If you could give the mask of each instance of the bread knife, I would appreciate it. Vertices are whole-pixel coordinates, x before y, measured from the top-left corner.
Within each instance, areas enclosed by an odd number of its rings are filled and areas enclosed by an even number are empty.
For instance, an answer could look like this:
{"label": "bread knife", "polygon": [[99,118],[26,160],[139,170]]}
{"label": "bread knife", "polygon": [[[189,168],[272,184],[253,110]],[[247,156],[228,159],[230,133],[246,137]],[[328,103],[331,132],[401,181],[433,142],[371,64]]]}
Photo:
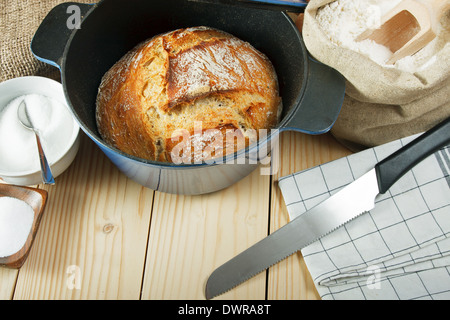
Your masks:
{"label": "bread knife", "polygon": [[386,193],[393,184],[417,164],[440,149],[450,144],[450,117],[380,162],[376,164],[374,168],[321,203],[296,218],[254,245],[244,251],[215,270],[210,276],[206,284],[205,295],[207,299],[211,299],[233,288],[335,230],[362,214],[374,208],[376,196]]}

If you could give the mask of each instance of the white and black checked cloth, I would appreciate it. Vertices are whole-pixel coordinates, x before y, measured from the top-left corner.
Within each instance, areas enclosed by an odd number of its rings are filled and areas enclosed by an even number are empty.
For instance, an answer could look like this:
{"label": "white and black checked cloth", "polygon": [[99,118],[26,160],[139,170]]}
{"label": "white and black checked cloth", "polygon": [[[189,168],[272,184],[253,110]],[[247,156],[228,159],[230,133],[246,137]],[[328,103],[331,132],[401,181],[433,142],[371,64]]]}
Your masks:
{"label": "white and black checked cloth", "polygon": [[[404,176],[385,194],[377,197],[375,209],[362,215],[302,250],[302,254],[322,299],[382,299],[386,300],[401,299],[450,299],[450,147],[446,147],[423,161]],[[305,212],[373,168],[375,164],[418,136],[417,135],[376,147],[279,179],[279,184],[291,219]]]}

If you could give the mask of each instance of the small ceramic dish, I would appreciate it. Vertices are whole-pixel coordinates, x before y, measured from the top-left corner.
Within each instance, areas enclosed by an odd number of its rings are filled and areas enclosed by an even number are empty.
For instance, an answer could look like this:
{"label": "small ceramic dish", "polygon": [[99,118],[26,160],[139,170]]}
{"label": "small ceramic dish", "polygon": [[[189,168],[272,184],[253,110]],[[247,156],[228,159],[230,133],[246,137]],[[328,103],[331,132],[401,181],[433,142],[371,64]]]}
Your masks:
{"label": "small ceramic dish", "polygon": [[0,183],[0,197],[12,197],[23,201],[32,207],[34,214],[34,218],[30,232],[26,241],[22,248],[12,255],[5,257],[0,257],[0,266],[16,269],[21,268],[29,254],[31,248],[38,230],[46,204],[48,195],[47,191],[39,189],[28,187],[3,184]]}
{"label": "small ceramic dish", "polygon": [[[0,83],[0,115],[5,108],[15,99],[24,96],[34,94],[41,95],[55,100],[59,102],[58,106],[66,107],[70,114],[72,115],[70,110],[67,105],[61,83],[48,78],[31,76],[29,77],[22,77],[13,79]],[[52,172],[55,178],[65,171],[73,161],[79,149],[79,134],[80,128],[73,117],[68,117],[68,124],[64,123],[64,130],[71,130],[70,137],[64,140],[64,144],[59,151],[57,157],[51,161],[49,160]],[[20,170],[13,170],[4,166],[0,162],[0,179],[10,184],[25,186],[31,186],[43,183],[40,168],[32,168]],[[36,150],[36,157],[38,157],[37,148]]]}

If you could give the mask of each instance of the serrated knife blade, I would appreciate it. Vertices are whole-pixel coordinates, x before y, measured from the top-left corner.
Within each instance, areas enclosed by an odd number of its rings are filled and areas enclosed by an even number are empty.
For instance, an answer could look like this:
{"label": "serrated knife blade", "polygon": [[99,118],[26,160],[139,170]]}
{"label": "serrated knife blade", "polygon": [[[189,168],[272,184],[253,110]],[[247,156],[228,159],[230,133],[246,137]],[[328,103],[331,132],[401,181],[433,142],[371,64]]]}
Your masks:
{"label": "serrated knife blade", "polygon": [[438,125],[377,164],[374,168],[321,203],[309,210],[219,267],[211,274],[206,284],[205,295],[207,299],[211,299],[235,287],[340,227],[362,214],[374,208],[376,197],[380,194],[384,194],[396,181],[417,164],[427,157],[450,143],[450,117]]}

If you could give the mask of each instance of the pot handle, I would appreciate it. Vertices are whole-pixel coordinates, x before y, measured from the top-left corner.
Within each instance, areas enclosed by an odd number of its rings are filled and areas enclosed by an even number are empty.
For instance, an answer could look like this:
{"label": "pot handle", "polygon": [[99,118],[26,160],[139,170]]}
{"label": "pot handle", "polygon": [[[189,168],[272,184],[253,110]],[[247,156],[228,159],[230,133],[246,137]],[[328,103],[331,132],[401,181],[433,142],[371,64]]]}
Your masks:
{"label": "pot handle", "polygon": [[328,132],[332,127],[337,119],[344,101],[346,80],[339,72],[332,68],[315,60],[308,56],[308,70],[306,87],[303,95],[296,109],[292,114],[290,118],[286,119],[280,126],[283,131],[297,131],[315,135]]}
{"label": "pot handle", "polygon": [[90,4],[85,4],[73,2],[67,2],[55,6],[46,16],[35,33],[30,46],[32,53],[38,60],[61,69],[62,57],[63,57],[65,48],[70,36],[74,30],[81,27],[81,23],[83,19],[88,12],[94,5]]}

